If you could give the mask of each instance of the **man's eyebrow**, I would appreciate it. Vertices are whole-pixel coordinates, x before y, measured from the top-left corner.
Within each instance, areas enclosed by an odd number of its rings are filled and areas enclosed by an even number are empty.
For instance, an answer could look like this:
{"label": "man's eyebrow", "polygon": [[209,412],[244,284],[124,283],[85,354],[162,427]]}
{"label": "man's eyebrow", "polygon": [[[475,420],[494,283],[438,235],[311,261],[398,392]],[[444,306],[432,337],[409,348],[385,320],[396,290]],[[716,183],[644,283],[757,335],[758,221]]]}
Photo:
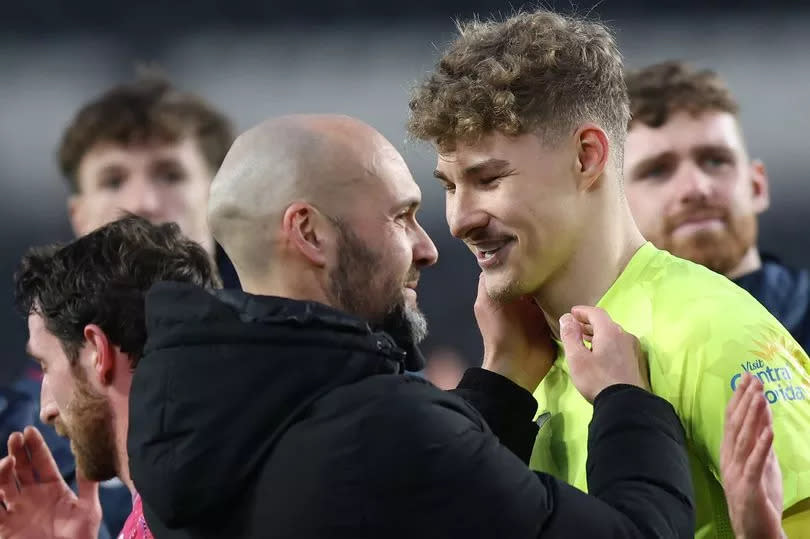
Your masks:
{"label": "man's eyebrow", "polygon": [[508,161],[501,159],[491,158],[463,169],[462,175],[465,177],[474,176],[484,171],[492,169],[501,169],[509,167],[510,163]]}
{"label": "man's eyebrow", "polygon": [[419,209],[421,204],[421,200],[417,197],[410,197],[395,206],[395,211],[399,212],[400,211],[407,210],[410,212],[414,212]]}
{"label": "man's eyebrow", "polygon": [[631,174],[634,174],[650,166],[663,160],[674,158],[675,153],[671,151],[665,150],[644,158],[631,166]]}
{"label": "man's eyebrow", "polygon": [[[485,171],[492,169],[501,169],[509,167],[510,163],[508,161],[501,159],[491,158],[478,163],[477,163],[466,168],[462,171],[462,177],[468,177],[475,176]],[[432,172],[434,177],[442,181],[449,182],[449,178],[444,173],[438,169],[436,169]]]}

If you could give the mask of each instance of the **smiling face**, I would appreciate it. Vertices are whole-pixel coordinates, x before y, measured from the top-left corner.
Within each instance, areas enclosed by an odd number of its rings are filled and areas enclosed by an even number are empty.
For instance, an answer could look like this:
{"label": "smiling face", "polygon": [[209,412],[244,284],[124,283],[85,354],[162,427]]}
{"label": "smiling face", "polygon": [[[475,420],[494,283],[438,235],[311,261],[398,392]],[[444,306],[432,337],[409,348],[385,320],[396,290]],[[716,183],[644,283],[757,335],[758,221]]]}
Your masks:
{"label": "smiling face", "polygon": [[463,241],[473,253],[485,275],[489,295],[504,300],[536,292],[546,281],[563,268],[572,255],[588,220],[584,218],[585,210],[574,173],[577,157],[575,144],[561,143],[553,146],[545,145],[537,135],[529,134],[511,137],[496,132],[488,135],[475,144],[458,143],[454,151],[440,154],[435,175],[446,189],[446,218],[452,234]]}
{"label": "smiling face", "polygon": [[728,112],[708,111],[698,115],[682,112],[672,115],[664,125],[655,129],[639,122],[634,123],[629,132],[625,149],[625,173],[627,197],[634,217],[643,235],[657,246],[678,256],[702,264],[719,273],[728,274],[736,268],[749,250],[755,247],[757,231],[757,217],[768,205],[767,177],[761,164],[751,163],[747,156],[739,127],[734,116]]}
{"label": "smiling face", "polygon": [[355,184],[355,188],[363,190],[362,196],[355,197],[355,203],[344,218],[336,222],[338,233],[337,250],[330,272],[330,284],[334,303],[348,312],[363,317],[393,333],[406,329],[416,343],[426,336],[426,322],[418,307],[416,290],[421,270],[435,263],[438,255],[434,244],[417,220],[416,215],[421,199],[421,193],[401,157],[393,148],[383,148],[373,161],[374,177]]}

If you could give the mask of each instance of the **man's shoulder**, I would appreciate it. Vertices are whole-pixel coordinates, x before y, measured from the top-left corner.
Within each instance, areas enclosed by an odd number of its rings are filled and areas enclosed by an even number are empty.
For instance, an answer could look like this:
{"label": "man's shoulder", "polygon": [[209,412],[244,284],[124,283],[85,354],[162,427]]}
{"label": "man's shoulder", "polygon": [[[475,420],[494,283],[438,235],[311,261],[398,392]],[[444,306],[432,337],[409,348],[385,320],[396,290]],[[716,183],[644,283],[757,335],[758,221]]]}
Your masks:
{"label": "man's shoulder", "polygon": [[778,324],[771,314],[750,294],[725,277],[693,262],[676,257],[665,251],[659,250],[660,254],[641,276],[651,314],[657,327],[668,327],[682,338],[694,332],[701,334],[708,324],[716,328],[727,325],[739,328],[746,324],[767,325]]}

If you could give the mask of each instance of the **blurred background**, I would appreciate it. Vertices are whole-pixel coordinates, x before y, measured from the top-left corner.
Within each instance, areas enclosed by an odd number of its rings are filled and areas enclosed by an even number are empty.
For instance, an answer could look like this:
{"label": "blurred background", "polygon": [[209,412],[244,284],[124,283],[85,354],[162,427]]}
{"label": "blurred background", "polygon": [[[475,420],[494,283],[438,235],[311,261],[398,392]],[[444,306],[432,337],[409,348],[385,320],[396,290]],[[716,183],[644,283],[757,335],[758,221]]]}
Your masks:
{"label": "blurred background", "polygon": [[[421,222],[437,243],[440,253],[439,265],[423,273],[419,300],[430,320],[432,333],[424,349],[453,363],[480,363],[482,348],[472,313],[478,269],[472,255],[447,232],[443,211],[443,192],[431,177],[435,156],[428,147],[408,141],[404,130],[409,87],[432,66],[438,51],[453,35],[453,18],[508,13],[521,4],[466,0],[412,0],[408,2],[383,2],[368,0],[311,0],[304,2],[193,0],[183,3],[32,0],[3,3],[0,21],[0,245],[0,336],[5,344],[0,352],[0,384],[10,381],[24,366],[25,324],[12,309],[12,273],[27,246],[71,239],[65,208],[66,185],[57,171],[55,151],[62,131],[78,107],[113,84],[133,78],[138,63],[156,63],[179,87],[198,93],[231,117],[240,132],[267,117],[294,112],[348,113],[375,126],[401,150],[424,194]],[[721,72],[742,105],[742,120],[751,155],[765,160],[771,179],[772,207],[761,219],[760,247],[795,266],[810,266],[807,236],[810,229],[810,192],[805,187],[810,149],[810,4],[800,0],[670,0],[656,1],[608,0],[542,3],[563,12],[591,13],[614,27],[629,68],[675,57]]]}

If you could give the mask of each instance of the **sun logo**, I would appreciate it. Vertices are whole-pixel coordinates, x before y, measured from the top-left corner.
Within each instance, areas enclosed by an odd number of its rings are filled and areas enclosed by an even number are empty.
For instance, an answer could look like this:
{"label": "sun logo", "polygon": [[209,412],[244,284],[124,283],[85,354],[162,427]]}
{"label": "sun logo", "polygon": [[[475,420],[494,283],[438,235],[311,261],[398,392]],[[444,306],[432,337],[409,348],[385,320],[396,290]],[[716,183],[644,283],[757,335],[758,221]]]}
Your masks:
{"label": "sun logo", "polygon": [[784,331],[772,326],[759,326],[750,328],[752,332],[759,334],[753,341],[757,348],[751,351],[752,354],[765,361],[771,361],[775,359],[780,358],[788,361],[798,368],[799,372],[810,373],[810,360],[802,348]]}

